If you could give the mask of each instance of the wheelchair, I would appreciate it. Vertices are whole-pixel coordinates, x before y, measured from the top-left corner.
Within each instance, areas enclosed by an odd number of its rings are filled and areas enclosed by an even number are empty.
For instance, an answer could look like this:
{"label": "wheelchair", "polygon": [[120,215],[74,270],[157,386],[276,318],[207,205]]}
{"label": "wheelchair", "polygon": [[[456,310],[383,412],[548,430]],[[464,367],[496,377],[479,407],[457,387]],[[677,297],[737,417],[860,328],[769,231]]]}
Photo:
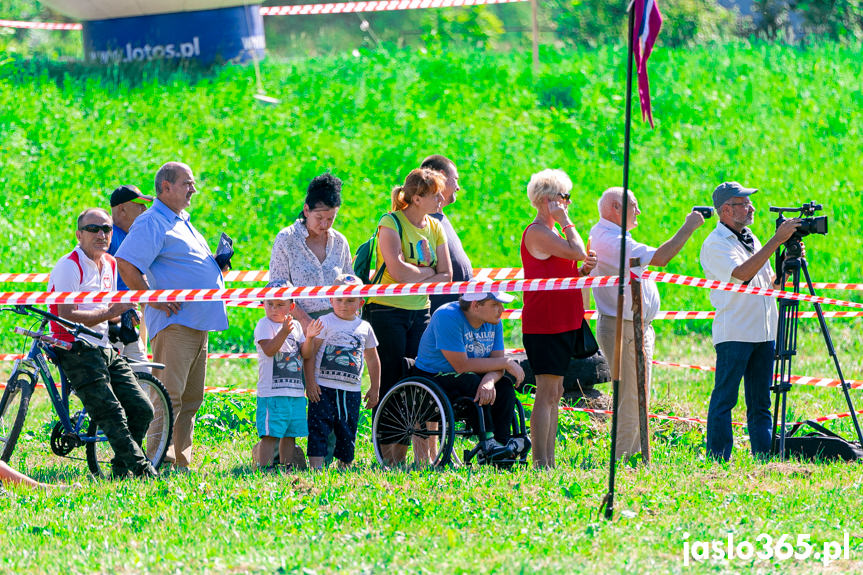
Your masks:
{"label": "wheelchair", "polygon": [[[407,375],[381,398],[373,416],[372,427],[372,441],[377,462],[384,466],[398,465],[443,467],[449,465],[491,464],[497,467],[507,468],[517,464],[526,464],[531,447],[523,405],[516,399],[511,424],[511,437],[519,448],[503,455],[490,453],[486,450],[487,443],[478,439],[485,436],[485,407],[477,405],[471,397],[461,397],[452,402],[437,383],[426,377]],[[409,373],[410,363],[406,362],[402,373]]]}

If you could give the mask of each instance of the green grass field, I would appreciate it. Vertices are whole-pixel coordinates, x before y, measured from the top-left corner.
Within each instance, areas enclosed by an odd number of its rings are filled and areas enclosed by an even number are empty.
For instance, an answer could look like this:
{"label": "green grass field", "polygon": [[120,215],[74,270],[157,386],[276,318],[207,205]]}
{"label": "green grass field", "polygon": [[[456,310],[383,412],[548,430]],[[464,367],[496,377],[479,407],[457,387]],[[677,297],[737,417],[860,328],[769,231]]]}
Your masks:
{"label": "green grass field", "polygon": [[[855,572],[863,570],[859,465],[753,462],[743,433],[731,465],[714,465],[703,460],[703,429],[696,425],[655,423],[653,464],[620,470],[617,519],[609,524],[596,515],[608,472],[607,426],[580,413],[562,416],[560,464],[554,472],[498,472],[482,469],[403,473],[372,467],[367,424],[361,428],[359,466],[352,471],[289,475],[253,473],[251,465],[253,397],[208,396],[196,440],[197,472],[144,484],[92,482],[80,464],[48,455],[51,420],[44,394],[40,392],[12,464],[43,480],[80,481],[84,487],[66,495],[13,490],[0,500],[6,544],[0,555],[0,570],[12,572],[457,572]],[[197,227],[214,243],[223,229],[236,239],[235,269],[266,269],[275,233],[293,221],[309,179],[328,168],[345,181],[344,204],[336,224],[354,247],[366,239],[388,204],[389,192],[428,153],[443,153],[457,161],[463,191],[449,212],[476,266],[517,266],[520,233],[533,216],[524,190],[531,173],[546,167],[564,168],[575,182],[574,219],[583,235],[597,219],[595,202],[602,190],[621,181],[624,50],[613,47],[592,51],[545,52],[542,74],[531,76],[528,55],[398,53],[265,62],[265,86],[282,104],[266,108],[254,102],[252,69],[232,66],[212,73],[64,69],[31,61],[0,64],[0,271],[46,271],[74,245],[73,218],[86,206],[103,205],[115,185],[132,182],[147,190],[159,165],[174,158],[191,164],[201,185],[190,212]],[[806,239],[814,281],[863,282],[860,271],[863,175],[859,160],[863,102],[861,48],[828,44],[807,49],[735,44],[657,51],[650,61],[656,131],[634,122],[632,184],[643,212],[635,237],[655,245],[673,234],[692,205],[709,204],[714,185],[729,178],[760,188],[755,232],[765,241],[773,227],[766,206],[823,202],[831,234]],[[810,560],[712,562],[684,567],[683,542],[734,538],[754,542],[758,534],[811,534],[812,542],[839,541],[850,533],[851,558],[826,565]],[[710,373],[656,368],[652,411],[704,417],[712,384]],[[712,366],[709,321],[657,322],[657,359]],[[856,319],[829,322],[846,378],[863,379],[863,348]],[[846,411],[840,391],[801,386],[792,390],[791,419]],[[805,320],[795,374],[832,376],[813,321]],[[257,311],[232,309],[230,330],[211,339],[213,351],[249,350]],[[213,361],[208,384],[254,388],[255,362]],[[706,290],[662,285],[663,309],[710,309]],[[716,220],[699,230],[668,270],[699,277],[698,248]],[[1,317],[0,353],[17,352],[23,341],[10,335],[12,318]],[[508,322],[508,345],[521,347],[518,326]],[[859,292],[830,292],[830,296],[860,301]],[[830,425],[848,435],[847,418]],[[0,284],[0,290],[21,290],[23,284]]]}

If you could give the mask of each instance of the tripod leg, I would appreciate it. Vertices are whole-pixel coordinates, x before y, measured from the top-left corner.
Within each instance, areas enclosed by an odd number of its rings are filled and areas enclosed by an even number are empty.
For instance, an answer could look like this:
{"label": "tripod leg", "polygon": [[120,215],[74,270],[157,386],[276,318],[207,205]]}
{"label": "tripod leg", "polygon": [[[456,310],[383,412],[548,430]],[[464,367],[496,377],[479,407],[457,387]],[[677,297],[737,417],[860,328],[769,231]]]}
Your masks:
{"label": "tripod leg", "polygon": [[[833,361],[845,398],[857,436],[857,440],[863,445],[863,435],[853,402],[849,392],[849,387],[845,380],[830,334],[820,303],[815,303],[814,306],[819,322],[820,329],[825,341],[830,356]],[[816,295],[810,276],[805,258],[801,258],[801,265],[810,295]]]}
{"label": "tripod leg", "polygon": [[[796,352],[799,303],[795,300],[779,299],[779,315],[776,342],[773,389],[775,393],[773,451],[784,459],[786,455],[785,443],[786,435],[787,393],[791,387],[790,383],[792,359]],[[787,273],[789,269],[792,276],[795,293],[799,291],[799,267],[787,265],[783,271]]]}

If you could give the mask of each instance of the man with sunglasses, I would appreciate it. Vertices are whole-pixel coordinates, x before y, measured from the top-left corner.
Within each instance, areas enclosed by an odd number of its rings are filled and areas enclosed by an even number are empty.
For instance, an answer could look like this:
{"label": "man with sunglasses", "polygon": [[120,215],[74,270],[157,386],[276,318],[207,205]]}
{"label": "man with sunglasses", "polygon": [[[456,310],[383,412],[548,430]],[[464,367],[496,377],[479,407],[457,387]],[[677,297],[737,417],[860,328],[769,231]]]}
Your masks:
{"label": "man with sunglasses", "polygon": [[[54,304],[48,307],[51,312],[67,320],[82,324],[102,334],[101,339],[81,334],[77,339],[64,326],[51,322],[53,337],[72,344],[71,350],[55,349],[59,364],[90,417],[105,433],[114,451],[111,474],[116,478],[123,478],[131,474],[135,476],[157,476],[156,472],[141,450],[141,443],[153,416],[153,407],[139,386],[136,377],[127,363],[111,346],[108,339],[108,321],[135,307],[135,303],[118,303],[107,305],[96,303]],[[48,292],[92,291],[116,291],[117,269],[115,259],[107,253],[112,234],[112,219],[104,209],[92,208],[83,211],[78,217],[76,235],[79,243],[74,250],[59,260],[50,274]]]}
{"label": "man with sunglasses", "polygon": [[[615,458],[620,459],[641,452],[641,441],[638,410],[638,395],[631,287],[627,286],[624,292],[623,319],[617,435]],[[603,193],[598,203],[600,220],[590,231],[589,246],[596,251],[598,263],[591,276],[615,276],[619,275],[622,214],[623,215],[623,188],[613,187]],[[637,226],[641,212],[634,194],[630,190],[627,203],[626,256],[627,275],[630,258],[639,258],[643,266],[664,267],[679,253],[693,233],[704,223],[703,215],[694,211],[686,215],[684,222],[676,233],[658,247],[652,247],[634,240],[629,232]],[[615,347],[618,287],[593,287],[593,292],[599,317],[597,324],[598,342],[603,353],[613,364]],[[660,297],[654,281],[642,281],[642,307],[644,331],[644,349],[646,374],[645,393],[649,397],[651,369],[655,338],[651,323],[660,308]]]}
{"label": "man with sunglasses", "polygon": [[[770,391],[778,317],[776,299],[769,297],[716,290],[710,290],[710,299],[716,310],[712,329],[716,358],[715,382],[708,409],[706,447],[708,457],[721,461],[730,460],[733,444],[731,413],[737,402],[740,380],[744,381],[748,431],[753,455],[760,459],[765,458],[771,451],[772,427]],[[765,288],[779,288],[769,259],[781,245],[791,237],[800,224],[800,218],[789,219],[782,224],[763,247],[748,227],[753,224],[755,211],[750,196],[758,190],[747,188],[736,182],[724,182],[713,191],[713,203],[719,217],[718,225],[702,244],[700,259],[707,279]]]}

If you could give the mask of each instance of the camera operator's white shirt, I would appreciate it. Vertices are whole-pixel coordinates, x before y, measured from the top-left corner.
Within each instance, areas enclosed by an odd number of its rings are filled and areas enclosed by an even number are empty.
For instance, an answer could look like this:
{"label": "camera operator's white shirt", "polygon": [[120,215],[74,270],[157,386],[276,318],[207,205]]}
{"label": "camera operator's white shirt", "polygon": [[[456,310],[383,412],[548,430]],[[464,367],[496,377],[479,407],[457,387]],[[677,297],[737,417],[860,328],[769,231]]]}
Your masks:
{"label": "camera operator's white shirt", "polygon": [[[778,312],[775,298],[717,290],[710,290],[710,299],[716,310],[715,318],[713,322],[713,345],[729,341],[750,342],[775,341],[778,319]],[[746,261],[763,246],[754,235],[754,252],[750,253],[740,242],[734,232],[719,221],[715,230],[708,235],[701,247],[700,259],[706,279],[742,284],[742,280],[732,277],[733,270]],[[769,260],[750,281],[748,285],[753,287],[772,288],[774,274]]]}

